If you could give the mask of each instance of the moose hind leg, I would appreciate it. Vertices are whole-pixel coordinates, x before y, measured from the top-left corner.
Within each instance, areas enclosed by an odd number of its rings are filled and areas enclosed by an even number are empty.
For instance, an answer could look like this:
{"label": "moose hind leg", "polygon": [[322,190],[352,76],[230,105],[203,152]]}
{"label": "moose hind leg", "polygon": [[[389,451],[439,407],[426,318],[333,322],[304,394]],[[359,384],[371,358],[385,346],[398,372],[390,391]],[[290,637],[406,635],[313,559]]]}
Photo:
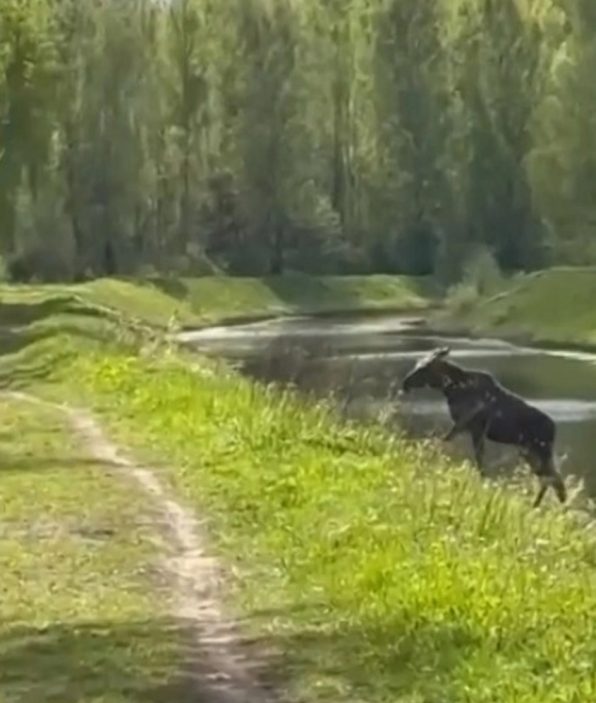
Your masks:
{"label": "moose hind leg", "polygon": [[549,483],[552,488],[557,496],[558,499],[561,504],[565,503],[567,499],[567,492],[565,484],[563,479],[559,471],[553,466],[553,471],[549,479]]}
{"label": "moose hind leg", "polygon": [[536,508],[541,504],[549,484],[541,478],[541,461],[530,448],[523,446],[520,449],[521,456],[529,466],[533,474],[538,477],[540,485],[537,495],[533,503],[533,507]]}
{"label": "moose hind leg", "polygon": [[541,503],[548,488],[548,483],[541,478],[540,479],[540,487],[537,495],[534,501],[533,506],[535,508],[539,507]]}
{"label": "moose hind leg", "polygon": [[546,452],[541,452],[541,456],[534,456],[533,469],[540,482],[540,488],[538,494],[534,503],[534,507],[538,507],[541,503],[547,489],[551,487],[557,496],[560,503],[565,503],[567,498],[567,493],[564,481],[556,466],[551,448]]}

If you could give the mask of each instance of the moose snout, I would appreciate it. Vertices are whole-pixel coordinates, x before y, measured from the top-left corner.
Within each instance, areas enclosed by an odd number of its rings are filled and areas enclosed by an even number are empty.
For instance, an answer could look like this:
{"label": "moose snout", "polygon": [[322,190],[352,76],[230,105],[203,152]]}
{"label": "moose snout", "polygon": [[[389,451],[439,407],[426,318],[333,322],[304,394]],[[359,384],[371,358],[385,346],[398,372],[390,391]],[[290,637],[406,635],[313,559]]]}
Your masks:
{"label": "moose snout", "polygon": [[410,376],[408,374],[403,380],[401,385],[400,394],[406,394],[410,392],[412,387],[412,381]]}

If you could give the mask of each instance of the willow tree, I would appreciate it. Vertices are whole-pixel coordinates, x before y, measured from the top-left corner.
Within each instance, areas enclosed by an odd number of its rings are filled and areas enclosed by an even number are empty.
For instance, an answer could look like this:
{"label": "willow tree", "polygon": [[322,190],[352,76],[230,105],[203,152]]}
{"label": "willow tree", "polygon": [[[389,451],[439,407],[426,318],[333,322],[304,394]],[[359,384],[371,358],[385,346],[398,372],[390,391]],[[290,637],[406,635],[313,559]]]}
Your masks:
{"label": "willow tree", "polygon": [[596,191],[594,187],[596,176],[596,83],[593,78],[596,64],[596,9],[594,5],[580,0],[570,0],[552,7],[548,27],[552,41],[550,82],[540,103],[534,126],[535,144],[529,158],[530,169],[535,200],[552,236],[556,259],[570,263],[585,263],[596,259],[596,243],[594,232],[596,225]]}
{"label": "willow tree", "polygon": [[542,51],[543,41],[541,27],[523,5],[515,0],[470,0],[464,7],[468,26],[459,48],[463,61],[460,86],[468,112],[470,164],[468,219],[474,241],[483,241],[493,249],[501,265],[507,268],[523,268],[539,264],[544,253],[541,249],[545,234],[541,226],[539,214],[535,211],[528,181],[526,159],[533,144],[532,127],[536,107],[546,83],[548,62]]}
{"label": "willow tree", "polygon": [[2,67],[0,89],[0,104],[2,111],[0,122],[0,215],[4,251],[10,254],[23,243],[18,236],[29,238],[36,237],[35,208],[39,195],[43,169],[50,156],[54,123],[53,93],[55,86],[55,57],[52,42],[49,7],[43,0],[36,0],[26,5],[15,0],[7,0],[0,8],[0,63]]}
{"label": "willow tree", "polygon": [[291,121],[296,109],[294,87],[296,52],[299,27],[296,8],[291,0],[268,3],[257,0],[245,0],[238,11],[238,39],[241,50],[242,71],[239,103],[242,114],[237,133],[241,158],[241,200],[249,230],[249,242],[258,259],[262,250],[266,260],[264,268],[272,273],[281,273],[284,268],[284,254],[289,224],[287,203],[288,193],[291,189],[294,164]]}
{"label": "willow tree", "polygon": [[440,274],[449,280],[461,275],[463,262],[479,246],[490,249],[504,268],[532,268],[549,260],[577,261],[596,258],[591,235],[596,216],[591,186],[596,171],[593,117],[596,99],[592,70],[596,57],[596,12],[590,0],[302,0],[107,0],[97,3],[68,0],[4,0],[0,5],[0,233],[4,255],[25,259],[20,274],[60,277],[137,271],[146,265],[198,273],[212,256],[219,267],[234,273],[279,272],[287,268],[337,272],[377,270]]}
{"label": "willow tree", "polygon": [[401,0],[387,0],[377,17],[376,38],[376,76],[378,136],[383,167],[381,186],[378,191],[379,211],[383,216],[386,231],[383,252],[390,252],[397,269],[417,273],[428,273],[433,269],[439,217],[446,186],[440,169],[448,134],[448,97],[445,89],[446,71],[445,56],[441,36],[442,8],[440,3],[432,2],[408,3]]}

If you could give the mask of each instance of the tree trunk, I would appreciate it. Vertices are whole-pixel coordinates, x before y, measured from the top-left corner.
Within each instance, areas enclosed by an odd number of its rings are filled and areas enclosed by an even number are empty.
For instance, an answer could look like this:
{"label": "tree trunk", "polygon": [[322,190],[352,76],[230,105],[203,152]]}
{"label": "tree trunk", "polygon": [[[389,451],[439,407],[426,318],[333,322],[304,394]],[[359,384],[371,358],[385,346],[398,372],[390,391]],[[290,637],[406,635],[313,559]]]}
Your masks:
{"label": "tree trunk", "polygon": [[283,226],[278,224],[274,229],[273,234],[273,238],[270,262],[270,275],[281,275],[284,271],[285,262],[284,261],[284,239],[285,241]]}

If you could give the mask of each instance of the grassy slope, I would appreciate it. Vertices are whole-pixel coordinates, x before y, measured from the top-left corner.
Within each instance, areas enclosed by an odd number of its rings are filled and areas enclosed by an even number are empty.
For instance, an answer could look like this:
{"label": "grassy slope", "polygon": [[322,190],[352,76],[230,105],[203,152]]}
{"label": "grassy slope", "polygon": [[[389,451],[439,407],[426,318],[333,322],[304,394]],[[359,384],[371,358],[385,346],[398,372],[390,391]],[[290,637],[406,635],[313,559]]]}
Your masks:
{"label": "grassy slope", "polygon": [[[596,538],[591,530],[582,528],[574,515],[548,509],[534,514],[520,489],[483,485],[470,468],[450,466],[433,448],[392,440],[377,429],[345,426],[323,408],[306,407],[296,398],[263,389],[206,362],[153,350],[140,356],[97,340],[100,321],[79,314],[35,321],[32,328],[60,329],[64,319],[70,320],[70,336],[27,336],[30,326],[13,333],[22,341],[1,363],[21,384],[33,379],[35,391],[85,400],[99,412],[115,437],[134,448],[139,455],[168,460],[170,480],[182,497],[207,511],[214,543],[234,566],[233,603],[247,617],[246,626],[280,653],[272,668],[282,685],[310,702],[483,703],[547,703],[595,700]],[[53,385],[41,376],[59,360]]]}
{"label": "grassy slope", "polygon": [[0,490],[1,500],[0,539],[0,571],[2,578],[0,605],[0,700],[7,703],[65,701],[119,703],[138,701],[169,701],[174,692],[166,687],[176,671],[177,642],[170,622],[155,615],[157,594],[147,594],[144,572],[155,562],[154,550],[141,523],[145,512],[124,481],[109,475],[109,469],[90,461],[57,414],[30,404],[3,399],[0,408]]}
{"label": "grassy slope", "polygon": [[478,334],[488,333],[505,337],[518,338],[537,343],[552,343],[596,347],[596,268],[570,269],[559,268],[526,276],[513,283],[502,293],[490,299],[480,300],[464,310],[453,312],[441,323],[462,328]]}
{"label": "grassy slope", "polygon": [[299,402],[202,366],[192,369],[177,361],[111,357],[80,360],[76,370],[113,433],[140,452],[167,456],[173,468],[171,478],[179,493],[209,512],[213,539],[236,567],[236,603],[249,618],[255,635],[282,652],[274,670],[281,681],[311,703],[318,701],[518,703],[593,700],[596,696],[594,608],[596,604],[595,536],[575,526],[571,518],[556,510],[537,515],[529,509],[529,497],[513,490],[483,486],[470,468],[450,466],[430,449],[390,441],[378,431],[345,427],[322,410],[302,408]]}
{"label": "grassy slope", "polygon": [[211,321],[239,316],[268,315],[366,309],[412,310],[426,306],[431,288],[429,284],[414,278],[378,275],[374,276],[315,277],[297,274],[279,277],[249,278],[210,277],[190,279],[178,279],[173,282],[160,281],[159,286],[186,303],[192,315],[203,321]]}
{"label": "grassy slope", "polygon": [[76,298],[90,304],[109,307],[154,325],[165,326],[174,316],[181,325],[192,326],[224,319],[239,317],[366,309],[411,310],[426,307],[433,292],[432,285],[424,280],[398,276],[373,276],[315,277],[297,274],[279,277],[257,278],[231,278],[220,276],[197,278],[155,278],[138,281],[104,279],[76,285],[29,286],[14,286],[0,285],[0,297],[5,307],[11,303],[20,304],[24,302],[35,303],[45,300],[48,295],[61,298],[65,306]]}

